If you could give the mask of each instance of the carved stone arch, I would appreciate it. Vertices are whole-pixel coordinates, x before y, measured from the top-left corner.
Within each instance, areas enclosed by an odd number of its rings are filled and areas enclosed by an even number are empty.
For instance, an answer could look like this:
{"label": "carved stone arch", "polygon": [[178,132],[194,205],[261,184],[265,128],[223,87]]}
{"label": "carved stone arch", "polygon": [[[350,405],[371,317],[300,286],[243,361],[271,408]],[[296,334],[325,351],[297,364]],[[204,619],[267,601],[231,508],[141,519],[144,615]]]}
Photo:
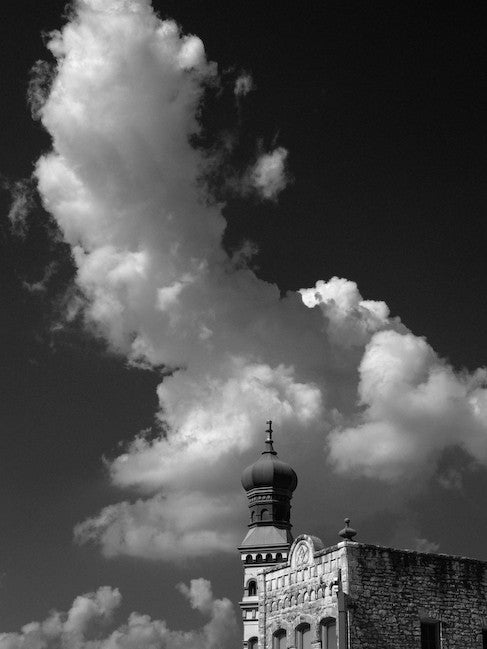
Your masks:
{"label": "carved stone arch", "polygon": [[297,604],[297,599],[296,595],[293,595],[291,599],[291,606],[296,606]]}
{"label": "carved stone arch", "polygon": [[288,629],[284,623],[285,622],[278,619],[279,620],[273,620],[269,626],[269,630],[272,635],[273,635],[280,630],[284,630],[287,634]]}
{"label": "carved stone arch", "polygon": [[301,628],[306,625],[310,626],[311,638],[315,637],[316,634],[314,618],[311,614],[301,613],[294,619],[293,626],[293,631],[290,637],[294,637],[296,640],[296,635],[299,628]]}
{"label": "carved stone arch", "polygon": [[287,623],[284,620],[278,619],[272,621],[268,628],[268,634],[270,634],[271,645],[269,646],[273,646],[273,637],[282,632],[286,634],[287,643],[290,643],[290,635],[291,629]]}
{"label": "carved stone arch", "polygon": [[313,588],[310,593],[310,600],[311,602],[316,600],[316,592]]}
{"label": "carved stone arch", "polygon": [[252,636],[254,637],[249,638],[247,642],[247,649],[257,649],[258,645],[258,639],[256,636]]}
{"label": "carved stone arch", "polygon": [[305,603],[309,601],[309,594],[307,590],[304,594],[303,598],[303,602]]}
{"label": "carved stone arch", "polygon": [[320,587],[317,594],[318,598],[322,598],[324,597],[324,593],[323,588]]}

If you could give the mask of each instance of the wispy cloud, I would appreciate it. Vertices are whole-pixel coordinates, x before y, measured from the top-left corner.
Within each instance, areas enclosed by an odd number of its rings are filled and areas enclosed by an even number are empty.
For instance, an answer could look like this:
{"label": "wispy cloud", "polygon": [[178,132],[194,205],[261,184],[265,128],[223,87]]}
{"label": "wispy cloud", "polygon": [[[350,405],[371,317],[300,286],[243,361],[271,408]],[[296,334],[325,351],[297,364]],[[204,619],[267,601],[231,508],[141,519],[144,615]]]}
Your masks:
{"label": "wispy cloud", "polygon": [[4,179],[2,182],[3,188],[10,192],[11,200],[10,208],[7,217],[10,222],[12,232],[17,235],[23,237],[27,230],[28,218],[35,204],[35,189],[31,179],[25,179],[14,182],[10,182]]}
{"label": "wispy cloud", "polygon": [[249,72],[244,71],[239,75],[235,81],[234,88],[234,93],[237,98],[244,97],[255,88],[254,83],[252,76]]}

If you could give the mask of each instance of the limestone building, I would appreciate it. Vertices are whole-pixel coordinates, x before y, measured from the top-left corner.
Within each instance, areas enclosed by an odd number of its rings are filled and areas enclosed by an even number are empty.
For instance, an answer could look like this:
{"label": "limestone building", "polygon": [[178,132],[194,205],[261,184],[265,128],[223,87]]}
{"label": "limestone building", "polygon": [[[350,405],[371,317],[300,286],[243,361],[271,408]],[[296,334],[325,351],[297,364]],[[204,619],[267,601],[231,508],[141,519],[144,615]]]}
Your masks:
{"label": "limestone building", "polygon": [[244,576],[244,592],[241,604],[243,622],[243,649],[487,649],[487,562],[461,557],[393,549],[354,541],[355,533],[347,519],[345,528],[340,532],[341,541],[328,548],[316,537],[304,534],[293,540],[291,533],[290,511],[292,494],[297,485],[297,476],[291,467],[279,459],[273,447],[272,431],[270,423],[264,451],[256,462],[243,471],[242,483],[248,497],[250,514],[249,530],[240,547]]}

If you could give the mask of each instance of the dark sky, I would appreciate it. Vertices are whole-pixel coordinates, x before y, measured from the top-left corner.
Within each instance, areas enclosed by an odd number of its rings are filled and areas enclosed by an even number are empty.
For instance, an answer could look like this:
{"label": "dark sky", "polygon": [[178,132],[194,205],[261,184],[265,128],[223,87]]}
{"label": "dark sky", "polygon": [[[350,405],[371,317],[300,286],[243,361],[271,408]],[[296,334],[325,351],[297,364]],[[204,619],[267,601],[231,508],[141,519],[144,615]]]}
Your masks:
{"label": "dark sky", "polygon": [[[251,71],[255,85],[239,121],[241,145],[234,156],[243,158],[258,139],[267,148],[275,141],[287,148],[293,181],[274,205],[247,198],[227,197],[225,246],[230,250],[247,237],[258,243],[257,274],[285,291],[306,287],[335,275],[356,281],[364,298],[383,300],[417,336],[425,336],[434,349],[456,367],[472,370],[486,364],[487,312],[485,294],[487,228],[485,170],[485,30],[479,3],[369,2],[308,2],[297,4],[181,0],[153,3],[163,17],[171,17],[203,40],[209,60],[217,61],[223,76],[233,69]],[[76,326],[54,334],[50,326],[61,316],[63,296],[74,275],[67,247],[52,240],[38,203],[33,209],[26,237],[13,236],[7,217],[11,197],[6,190],[1,194],[1,244],[0,483],[0,620],[2,630],[14,630],[32,619],[42,619],[52,607],[66,609],[76,595],[107,583],[122,588],[125,611],[138,610],[167,618],[172,626],[191,625],[173,593],[175,584],[199,575],[211,579],[216,593],[238,600],[240,584],[238,553],[179,565],[124,558],[105,560],[95,548],[73,545],[73,525],[124,496],[108,483],[101,457],[116,454],[117,444],[153,423],[158,375],[148,370],[127,369],[124,359],[107,352],[104,344]],[[41,34],[61,25],[64,2],[37,3],[18,0],[4,3],[0,31],[0,86],[1,90],[0,173],[6,184],[29,176],[38,157],[50,147],[49,135],[31,117],[25,95],[31,65],[47,56]],[[440,543],[441,551],[486,557],[483,540],[487,532],[484,502],[487,473],[481,469],[468,474],[462,492],[442,491],[434,484],[414,507],[424,536]],[[301,513],[310,504],[297,498],[294,513],[298,531],[318,532],[332,543],[341,521],[321,522],[321,512]],[[208,138],[238,121],[225,102],[213,97],[202,114]],[[362,540],[391,543],[390,529],[401,515],[380,514],[366,522]],[[52,260],[58,265],[47,293],[34,294],[23,283],[38,281]],[[242,536],[247,508],[242,498]],[[299,530],[299,524],[315,525],[315,529]]]}

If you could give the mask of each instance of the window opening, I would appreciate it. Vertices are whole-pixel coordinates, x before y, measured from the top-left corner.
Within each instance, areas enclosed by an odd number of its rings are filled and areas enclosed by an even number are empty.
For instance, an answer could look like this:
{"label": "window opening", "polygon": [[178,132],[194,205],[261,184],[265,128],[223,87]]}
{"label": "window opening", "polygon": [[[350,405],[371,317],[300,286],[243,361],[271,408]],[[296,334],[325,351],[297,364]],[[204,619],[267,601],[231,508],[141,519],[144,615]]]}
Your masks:
{"label": "window opening", "polygon": [[248,583],[248,595],[251,596],[255,596],[257,593],[257,585],[256,581],[253,580]]}
{"label": "window opening", "polygon": [[273,649],[287,649],[286,634],[287,633],[283,630],[279,630],[274,634],[273,639]]}
{"label": "window opening", "polygon": [[332,619],[321,622],[321,635],[322,649],[337,649],[336,621]]}
{"label": "window opening", "polygon": [[421,622],[421,649],[440,649],[440,633],[439,622]]}
{"label": "window opening", "polygon": [[309,624],[301,624],[296,630],[296,645],[297,649],[311,649],[311,630]]}

